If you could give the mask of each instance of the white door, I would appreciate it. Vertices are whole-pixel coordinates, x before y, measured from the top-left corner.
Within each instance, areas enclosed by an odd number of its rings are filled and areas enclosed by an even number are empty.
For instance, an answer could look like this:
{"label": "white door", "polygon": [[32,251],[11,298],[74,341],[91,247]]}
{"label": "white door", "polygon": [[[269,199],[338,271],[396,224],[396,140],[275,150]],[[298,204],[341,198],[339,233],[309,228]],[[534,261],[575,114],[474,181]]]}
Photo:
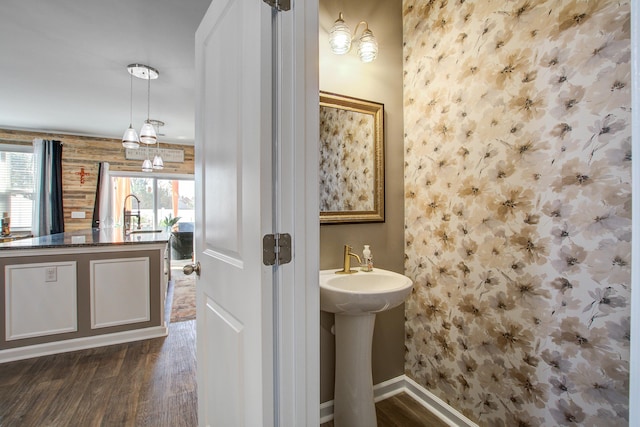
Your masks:
{"label": "white door", "polygon": [[196,32],[196,186],[196,257],[201,266],[201,275],[197,283],[197,357],[198,417],[200,426],[266,426],[274,424],[273,324],[272,293],[273,280],[272,268],[262,265],[262,236],[272,232],[272,169],[271,163],[272,117],[272,11],[262,1],[214,0]]}
{"label": "white door", "polygon": [[[319,297],[318,274],[319,238],[318,209],[318,29],[317,2],[296,1],[289,12],[276,13],[259,0],[215,0],[211,5],[196,34],[196,210],[195,255],[201,266],[201,274],[197,282],[198,414],[200,425],[233,426],[319,426]],[[270,233],[291,233],[293,237],[293,262],[272,268],[262,265],[262,236]]]}

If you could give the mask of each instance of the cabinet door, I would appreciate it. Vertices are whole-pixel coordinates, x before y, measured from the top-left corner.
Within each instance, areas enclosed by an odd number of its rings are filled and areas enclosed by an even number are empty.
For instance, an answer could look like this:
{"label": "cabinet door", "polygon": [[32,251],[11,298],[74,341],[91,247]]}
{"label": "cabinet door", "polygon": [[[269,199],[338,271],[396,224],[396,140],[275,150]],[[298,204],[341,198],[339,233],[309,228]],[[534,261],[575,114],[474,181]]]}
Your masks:
{"label": "cabinet door", "polygon": [[77,270],[75,261],[8,265],[5,269],[5,303],[6,341],[77,331],[77,293],[76,278]]}
{"label": "cabinet door", "polygon": [[150,296],[149,257],[144,257],[134,258],[95,260],[90,261],[91,325],[92,329],[142,322],[150,320]]}

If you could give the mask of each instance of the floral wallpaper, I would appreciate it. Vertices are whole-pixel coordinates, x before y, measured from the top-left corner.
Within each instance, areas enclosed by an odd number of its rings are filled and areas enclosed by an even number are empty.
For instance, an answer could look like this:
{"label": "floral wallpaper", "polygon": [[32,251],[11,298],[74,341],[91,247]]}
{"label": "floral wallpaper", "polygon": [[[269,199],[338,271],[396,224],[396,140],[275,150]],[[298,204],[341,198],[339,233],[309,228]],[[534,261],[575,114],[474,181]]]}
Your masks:
{"label": "floral wallpaper", "polygon": [[324,212],[349,211],[374,211],[374,200],[372,196],[374,192],[374,151],[372,145],[374,129],[374,115],[324,106],[320,110],[320,211]]}
{"label": "floral wallpaper", "polygon": [[630,308],[631,180],[630,1],[540,0],[449,0],[404,0],[405,245],[405,271],[415,282],[414,291],[406,305],[406,374],[481,426],[619,426],[628,424]]}

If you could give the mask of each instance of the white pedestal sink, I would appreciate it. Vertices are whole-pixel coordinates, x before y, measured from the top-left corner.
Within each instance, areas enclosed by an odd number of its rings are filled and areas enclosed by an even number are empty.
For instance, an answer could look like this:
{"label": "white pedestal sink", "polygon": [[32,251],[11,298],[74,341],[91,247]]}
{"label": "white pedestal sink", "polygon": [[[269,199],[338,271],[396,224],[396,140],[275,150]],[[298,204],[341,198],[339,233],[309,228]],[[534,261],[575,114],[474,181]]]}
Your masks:
{"label": "white pedestal sink", "polygon": [[335,314],[336,359],[335,364],[334,423],[335,427],[369,427],[377,425],[373,393],[371,366],[371,347],[376,313],[394,308],[402,303],[410,294],[413,284],[409,278],[397,273],[376,268],[370,272],[359,272],[351,274],[336,274],[336,270],[320,270],[320,296],[321,310]]}

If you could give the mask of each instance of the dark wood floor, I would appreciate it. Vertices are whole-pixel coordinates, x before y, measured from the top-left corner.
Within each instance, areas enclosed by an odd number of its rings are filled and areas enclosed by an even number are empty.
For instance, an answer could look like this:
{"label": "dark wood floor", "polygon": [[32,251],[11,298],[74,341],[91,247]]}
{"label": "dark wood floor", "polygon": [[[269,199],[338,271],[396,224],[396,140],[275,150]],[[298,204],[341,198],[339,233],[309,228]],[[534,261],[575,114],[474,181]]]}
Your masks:
{"label": "dark wood floor", "polygon": [[[168,337],[54,355],[0,364],[0,427],[58,426],[71,427],[115,426],[197,427],[197,411],[195,343],[195,321],[171,323]],[[379,427],[447,426],[407,395],[403,393],[377,403],[376,408]],[[323,423],[321,427],[333,427],[333,422]]]}
{"label": "dark wood floor", "polygon": [[197,403],[195,369],[195,321],[171,323],[168,337],[60,354],[13,362],[0,365],[0,426],[135,426],[172,427],[185,426],[192,427],[197,425]]}
{"label": "dark wood floor", "polygon": [[[403,392],[376,403],[376,414],[378,427],[447,427],[448,425],[430,412],[424,407],[407,394]],[[321,427],[334,427],[333,420],[322,424]]]}

